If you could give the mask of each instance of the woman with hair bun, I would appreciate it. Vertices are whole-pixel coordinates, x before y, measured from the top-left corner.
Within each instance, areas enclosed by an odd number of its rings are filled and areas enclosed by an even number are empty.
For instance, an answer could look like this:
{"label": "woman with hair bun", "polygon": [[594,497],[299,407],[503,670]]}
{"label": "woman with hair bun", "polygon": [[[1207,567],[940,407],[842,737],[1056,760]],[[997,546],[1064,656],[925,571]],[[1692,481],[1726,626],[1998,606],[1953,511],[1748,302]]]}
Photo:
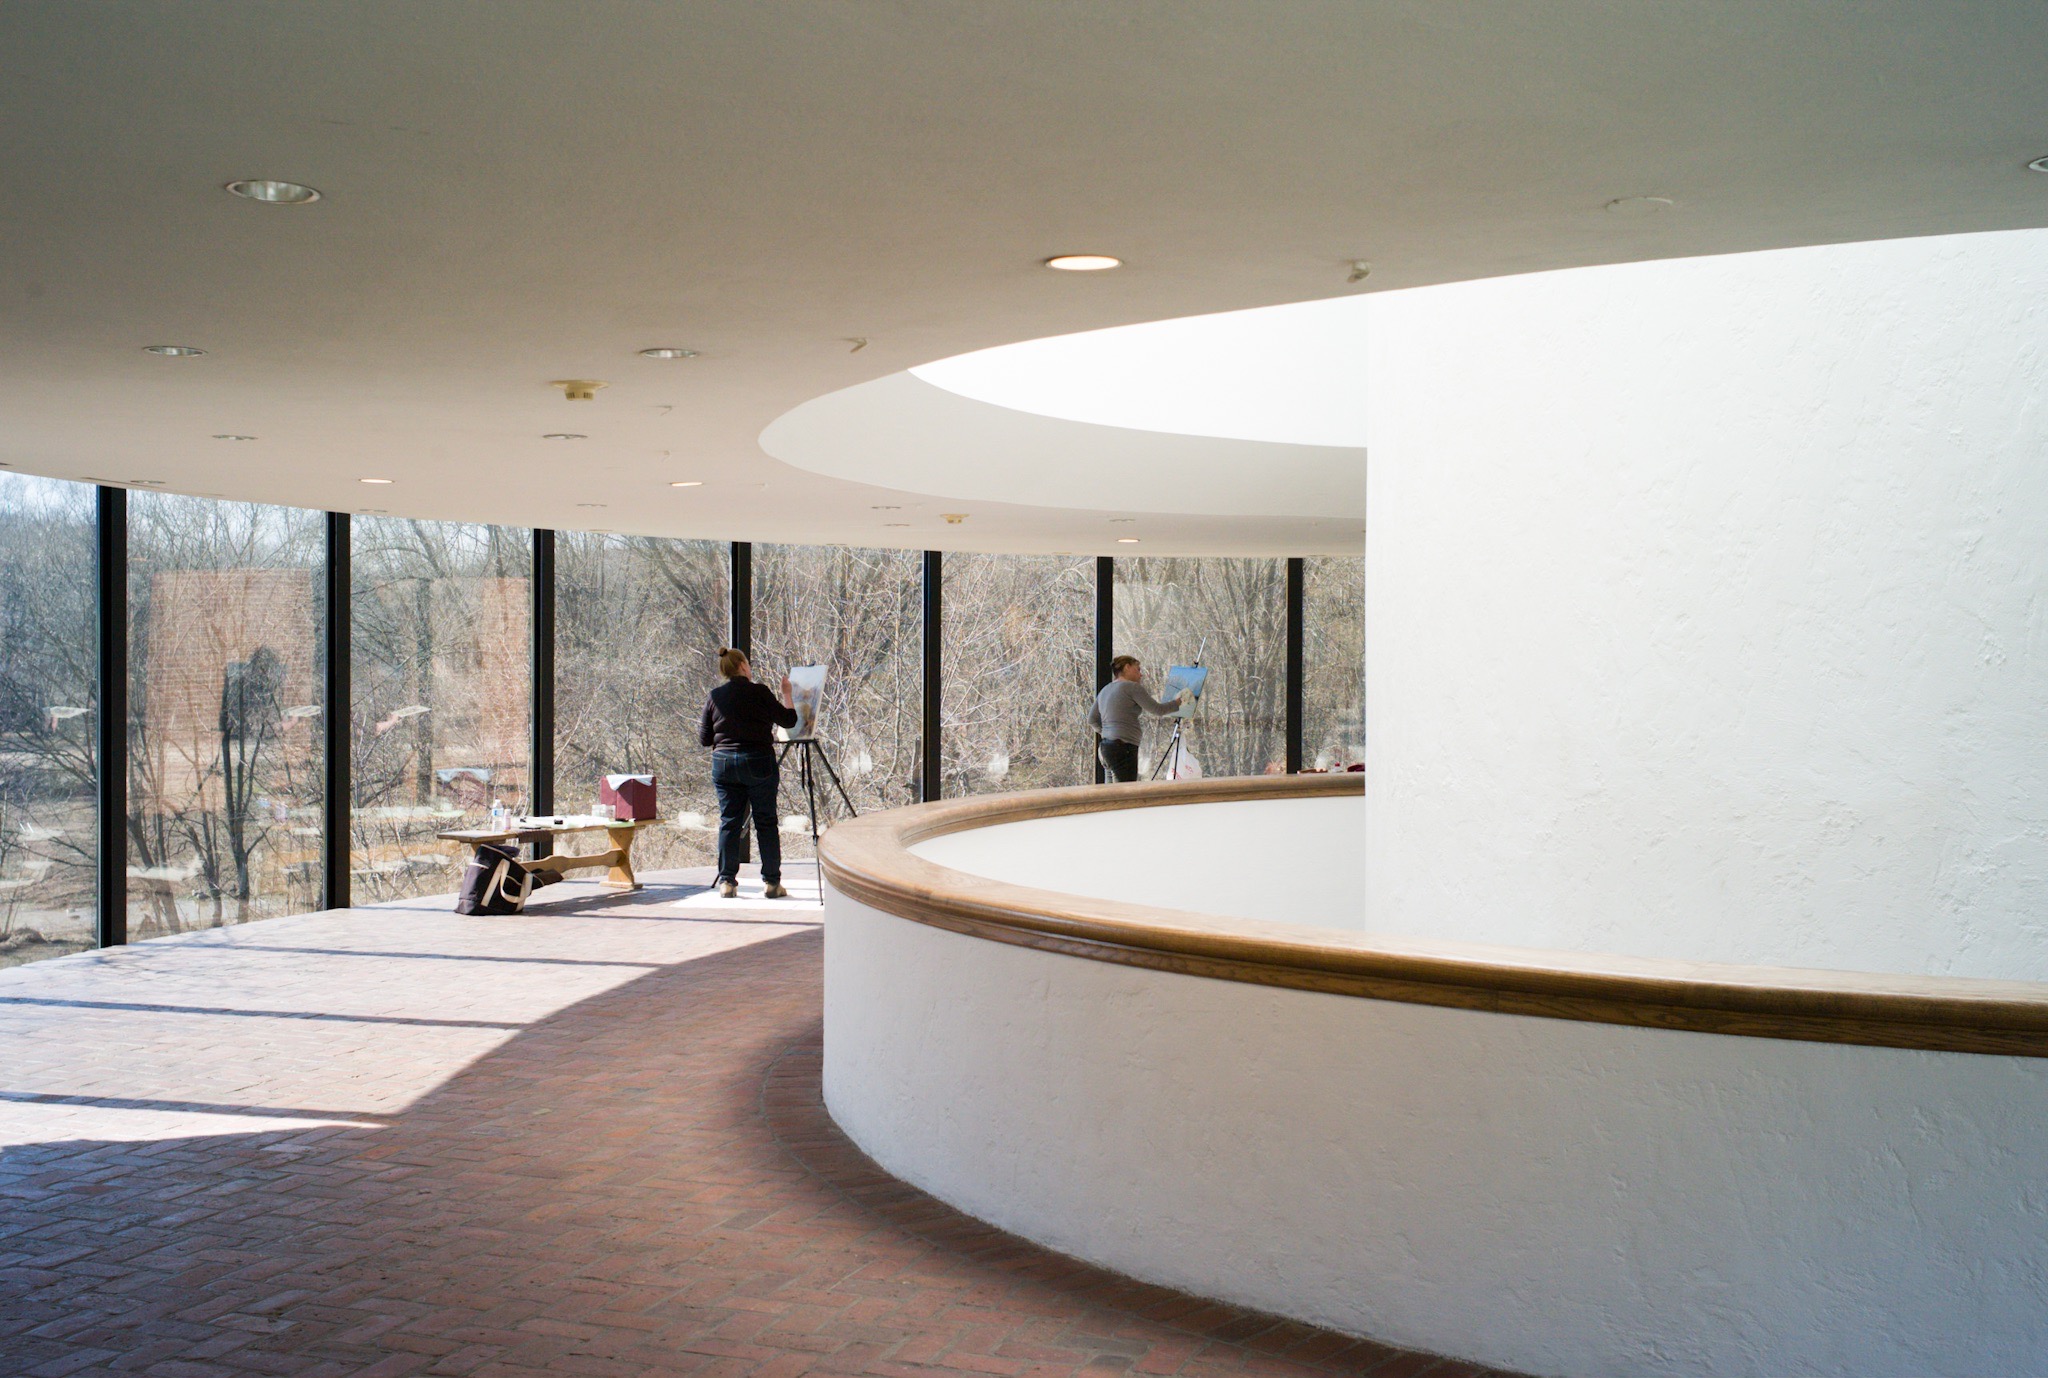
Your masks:
{"label": "woman with hair bun", "polygon": [[738,866],[746,844],[748,816],[750,812],[759,844],[764,899],[786,898],[787,892],[781,883],[781,861],[777,814],[779,767],[773,752],[773,727],[793,728],[799,719],[791,703],[791,685],[786,675],[782,678],[780,703],[768,688],[751,680],[748,657],[739,650],[721,646],[717,664],[723,681],[710,691],[700,721],[700,744],[713,749],[713,780],[719,803],[717,882],[719,894],[726,899],[736,897]]}

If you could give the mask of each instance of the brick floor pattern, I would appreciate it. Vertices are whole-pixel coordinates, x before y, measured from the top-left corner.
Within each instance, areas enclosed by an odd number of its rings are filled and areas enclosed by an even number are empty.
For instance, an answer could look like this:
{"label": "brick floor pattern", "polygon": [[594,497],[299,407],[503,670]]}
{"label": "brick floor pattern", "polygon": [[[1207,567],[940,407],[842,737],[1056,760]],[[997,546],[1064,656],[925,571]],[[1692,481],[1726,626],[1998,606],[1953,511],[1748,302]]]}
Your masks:
{"label": "brick floor pattern", "polygon": [[[1201,1378],[1370,1374],[1377,1378],[1479,1378],[1485,1369],[1345,1337],[1130,1281],[1001,1234],[888,1177],[837,1132],[819,1102],[820,939],[815,908],[705,907],[702,885],[626,898],[590,894],[515,921],[463,919],[420,904],[272,921],[20,968],[0,979],[0,1105],[16,1116],[15,1144],[0,1151],[0,1373],[45,1378],[101,1373],[201,1376],[624,1375],[1102,1378],[1121,1373]],[[81,1132],[127,1115],[143,1127],[96,1138]]]}

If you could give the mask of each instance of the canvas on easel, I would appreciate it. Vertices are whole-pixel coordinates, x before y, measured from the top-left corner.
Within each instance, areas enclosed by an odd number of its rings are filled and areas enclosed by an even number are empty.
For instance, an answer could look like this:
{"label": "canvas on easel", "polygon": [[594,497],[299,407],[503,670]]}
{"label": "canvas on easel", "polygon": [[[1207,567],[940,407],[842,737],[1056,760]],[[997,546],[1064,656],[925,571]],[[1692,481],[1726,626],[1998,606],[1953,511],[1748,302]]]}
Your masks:
{"label": "canvas on easel", "polygon": [[798,714],[798,722],[788,733],[790,739],[795,740],[814,738],[817,734],[827,667],[820,665],[791,666],[788,675],[792,692],[791,705]]}
{"label": "canvas on easel", "polygon": [[1209,672],[1208,667],[1172,665],[1166,672],[1160,699],[1169,703],[1184,690],[1189,695],[1176,711],[1176,716],[1185,718],[1191,715],[1205,688]]}
{"label": "canvas on easel", "polygon": [[1209,669],[1200,665],[1186,666],[1170,665],[1162,683],[1161,702],[1170,702],[1185,692],[1186,696],[1168,717],[1174,721],[1170,738],[1163,747],[1151,778],[1175,780],[1200,778],[1202,773],[1199,761],[1187,749],[1184,737],[1186,722],[1193,716],[1209,675]]}

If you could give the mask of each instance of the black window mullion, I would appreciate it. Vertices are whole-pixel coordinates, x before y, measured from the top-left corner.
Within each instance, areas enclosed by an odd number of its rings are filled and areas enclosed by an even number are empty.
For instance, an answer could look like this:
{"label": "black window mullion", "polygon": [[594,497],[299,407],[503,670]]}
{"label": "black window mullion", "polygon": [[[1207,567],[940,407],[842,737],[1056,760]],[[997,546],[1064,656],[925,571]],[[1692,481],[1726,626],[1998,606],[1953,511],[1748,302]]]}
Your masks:
{"label": "black window mullion", "polygon": [[348,513],[326,513],[323,581],[325,625],[323,684],[323,781],[322,862],[323,906],[330,909],[348,908],[352,903],[351,656],[352,605],[351,520]]}
{"label": "black window mullion", "polygon": [[532,530],[530,700],[529,814],[553,814],[555,795],[556,637],[556,533],[550,529]]}
{"label": "black window mullion", "polygon": [[1305,601],[1305,560],[1291,557],[1286,563],[1286,662],[1285,731],[1286,773],[1293,774],[1301,772],[1304,757]]}
{"label": "black window mullion", "polygon": [[942,771],[941,662],[943,553],[927,549],[923,555],[923,619],[922,623],[923,691],[921,797],[925,801],[938,800],[942,794]]}
{"label": "black window mullion", "polygon": [[[1114,654],[1114,557],[1101,556],[1096,558],[1096,590],[1094,644],[1096,669],[1095,681],[1098,692],[1110,682],[1110,662]],[[1098,753],[1094,765],[1094,780],[1099,784],[1105,781],[1105,772]]]}
{"label": "black window mullion", "polygon": [[97,690],[97,909],[95,935],[99,947],[121,945],[127,942],[128,625],[128,507],[126,490],[103,485],[96,490],[96,548],[98,641]]}
{"label": "black window mullion", "polygon": [[746,542],[732,542],[730,548],[730,597],[729,646],[751,658],[751,632],[753,612],[752,546]]}

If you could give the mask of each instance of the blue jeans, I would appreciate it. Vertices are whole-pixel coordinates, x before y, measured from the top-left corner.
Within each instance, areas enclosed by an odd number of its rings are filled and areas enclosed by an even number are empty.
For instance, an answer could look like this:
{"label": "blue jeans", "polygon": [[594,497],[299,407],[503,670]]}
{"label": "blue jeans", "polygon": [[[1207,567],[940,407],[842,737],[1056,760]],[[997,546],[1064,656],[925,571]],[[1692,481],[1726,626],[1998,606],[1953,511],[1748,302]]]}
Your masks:
{"label": "blue jeans", "polygon": [[737,879],[740,862],[746,848],[748,815],[750,811],[760,847],[761,875],[764,883],[779,883],[781,859],[777,812],[779,766],[770,752],[717,751],[713,756],[712,775],[720,811],[717,854],[718,880]]}

